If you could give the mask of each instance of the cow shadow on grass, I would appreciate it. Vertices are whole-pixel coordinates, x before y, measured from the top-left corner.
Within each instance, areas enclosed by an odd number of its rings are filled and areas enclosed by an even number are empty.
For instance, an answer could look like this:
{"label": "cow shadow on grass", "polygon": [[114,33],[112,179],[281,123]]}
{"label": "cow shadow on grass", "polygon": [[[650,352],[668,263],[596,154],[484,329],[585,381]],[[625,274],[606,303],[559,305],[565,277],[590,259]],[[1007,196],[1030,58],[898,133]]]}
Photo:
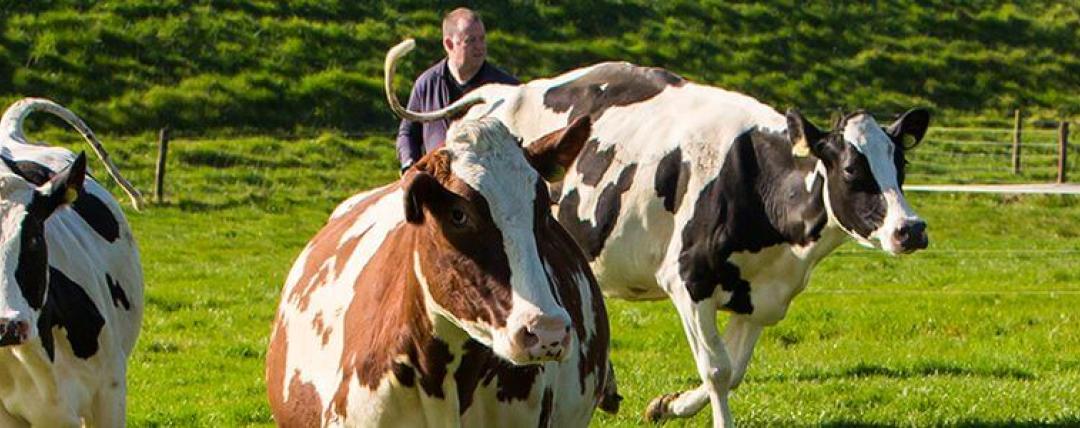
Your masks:
{"label": "cow shadow on grass", "polygon": [[1031,380],[1037,377],[1029,371],[1008,367],[966,367],[954,364],[935,362],[926,362],[907,367],[888,367],[876,364],[860,364],[833,370],[822,370],[793,374],[783,374],[767,375],[757,379],[757,381],[768,382],[819,381],[873,377],[882,377],[898,379],[906,379],[939,376],[970,377],[986,377],[1002,379],[1023,380]]}

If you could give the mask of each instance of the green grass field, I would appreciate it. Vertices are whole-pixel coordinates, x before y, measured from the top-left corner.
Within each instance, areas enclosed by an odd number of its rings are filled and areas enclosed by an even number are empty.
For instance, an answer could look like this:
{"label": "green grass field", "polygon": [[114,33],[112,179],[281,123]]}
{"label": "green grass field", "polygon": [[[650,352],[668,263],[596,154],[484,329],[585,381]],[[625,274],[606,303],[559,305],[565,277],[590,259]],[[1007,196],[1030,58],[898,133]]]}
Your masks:
{"label": "green grass field", "polygon": [[[931,248],[899,259],[847,243],[818,267],[806,292],[796,299],[787,319],[763,334],[745,383],[733,396],[733,411],[742,426],[1080,426],[1080,209],[1080,198],[909,194],[910,201],[930,225]],[[128,214],[141,247],[147,283],[145,322],[129,371],[129,425],[134,426],[264,426],[272,424],[264,393],[263,362],[270,325],[286,271],[307,240],[319,229],[334,206],[348,195],[396,178],[391,143],[382,137],[351,141],[330,135],[289,141],[260,138],[174,141],[170,153],[168,203]],[[646,403],[657,394],[694,387],[697,381],[687,346],[671,304],[610,301],[614,360],[625,400],[619,416],[597,415],[596,426],[637,426]],[[126,175],[142,189],[151,189],[155,146],[148,136],[104,140]],[[667,426],[704,426],[711,420],[707,410],[695,418]],[[44,133],[41,138],[79,148],[68,134]]]}

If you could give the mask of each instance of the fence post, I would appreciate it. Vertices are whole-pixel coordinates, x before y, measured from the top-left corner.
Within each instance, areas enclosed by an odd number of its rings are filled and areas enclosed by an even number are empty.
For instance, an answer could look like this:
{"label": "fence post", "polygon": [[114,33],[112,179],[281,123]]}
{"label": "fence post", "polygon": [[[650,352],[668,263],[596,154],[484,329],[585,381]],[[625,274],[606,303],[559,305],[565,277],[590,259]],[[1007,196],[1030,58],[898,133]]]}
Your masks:
{"label": "fence post", "polygon": [[158,203],[164,202],[164,184],[166,169],[166,163],[169,138],[169,127],[165,126],[159,131],[158,148],[158,154],[156,166],[155,183],[155,198]]}
{"label": "fence post", "polygon": [[1059,155],[1058,176],[1057,183],[1067,183],[1067,166],[1068,134],[1069,122],[1065,121],[1061,121],[1059,129]]}
{"label": "fence post", "polygon": [[1019,108],[1014,111],[1014,129],[1012,151],[1012,163],[1013,173],[1019,175],[1021,171],[1021,111]]}

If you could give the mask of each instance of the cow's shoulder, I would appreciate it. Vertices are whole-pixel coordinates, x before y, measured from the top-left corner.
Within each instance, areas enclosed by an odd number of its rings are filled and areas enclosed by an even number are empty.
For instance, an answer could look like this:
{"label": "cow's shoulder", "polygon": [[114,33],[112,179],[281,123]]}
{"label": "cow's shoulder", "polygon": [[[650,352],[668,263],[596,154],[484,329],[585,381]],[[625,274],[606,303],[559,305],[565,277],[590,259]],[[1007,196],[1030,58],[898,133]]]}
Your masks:
{"label": "cow's shoulder", "polygon": [[768,130],[752,128],[737,137],[725,155],[722,165],[700,190],[693,194],[693,211],[681,230],[681,252],[678,260],[680,274],[694,299],[699,300],[712,296],[716,284],[733,294],[727,308],[740,313],[749,313],[753,311],[749,296],[750,285],[740,272],[740,268],[727,259],[734,252],[756,253],[765,248],[783,244],[804,245],[816,239],[820,227],[806,227],[825,222],[820,206],[821,181],[808,181],[806,176],[814,173],[809,164],[792,159],[790,142],[783,136]]}

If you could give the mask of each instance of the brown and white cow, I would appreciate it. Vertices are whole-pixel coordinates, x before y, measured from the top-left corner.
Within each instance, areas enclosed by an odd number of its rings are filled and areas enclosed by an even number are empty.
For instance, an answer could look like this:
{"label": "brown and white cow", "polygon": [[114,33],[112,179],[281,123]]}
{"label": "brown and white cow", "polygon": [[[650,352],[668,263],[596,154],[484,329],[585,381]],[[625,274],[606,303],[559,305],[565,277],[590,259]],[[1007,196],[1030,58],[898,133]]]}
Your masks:
{"label": "brown and white cow", "polygon": [[424,157],[397,182],[353,197],[341,204],[295,262],[284,288],[268,352],[266,372],[273,415],[280,426],[586,426],[608,386],[608,327],[604,303],[586,260],[571,237],[550,214],[548,190],[538,170],[551,176],[571,162],[589,134],[589,120],[583,119],[530,145],[526,152],[500,121],[489,118],[459,122],[450,128],[446,146]]}
{"label": "brown and white cow", "polygon": [[120,206],[110,193],[86,173],[86,157],[61,147],[31,144],[23,132],[23,122],[32,112],[43,111],[59,117],[81,133],[99,155],[114,179],[133,191],[113,166],[92,131],[72,111],[46,99],[28,98],[16,102],[4,112],[0,124],[0,263],[4,269],[0,279],[0,427],[74,427],[83,426],[120,427],[125,425],[127,361],[138,337],[143,311],[143,279],[138,248]]}
{"label": "brown and white cow", "polygon": [[[494,117],[504,121],[515,135],[527,141],[584,116],[593,120],[593,134],[556,193],[558,219],[584,248],[605,295],[633,300],[672,299],[679,313],[703,384],[694,390],[656,397],[645,414],[651,420],[691,416],[711,402],[715,426],[732,425],[727,396],[741,382],[762,329],[783,319],[793,298],[806,287],[813,267],[848,237],[895,255],[926,247],[925,223],[913,212],[903,195],[904,152],[923,138],[930,115],[923,109],[911,110],[885,129],[863,110],[847,115],[829,132],[820,131],[795,110],[784,115],[746,95],[688,81],[668,71],[622,63],[603,63],[517,86],[489,85],[475,90],[455,104],[437,112],[408,112],[395,103],[391,108],[412,120],[429,120],[464,113],[463,118]],[[411,39],[390,51],[387,69],[413,45]],[[715,322],[718,309],[733,314],[722,337]]]}

